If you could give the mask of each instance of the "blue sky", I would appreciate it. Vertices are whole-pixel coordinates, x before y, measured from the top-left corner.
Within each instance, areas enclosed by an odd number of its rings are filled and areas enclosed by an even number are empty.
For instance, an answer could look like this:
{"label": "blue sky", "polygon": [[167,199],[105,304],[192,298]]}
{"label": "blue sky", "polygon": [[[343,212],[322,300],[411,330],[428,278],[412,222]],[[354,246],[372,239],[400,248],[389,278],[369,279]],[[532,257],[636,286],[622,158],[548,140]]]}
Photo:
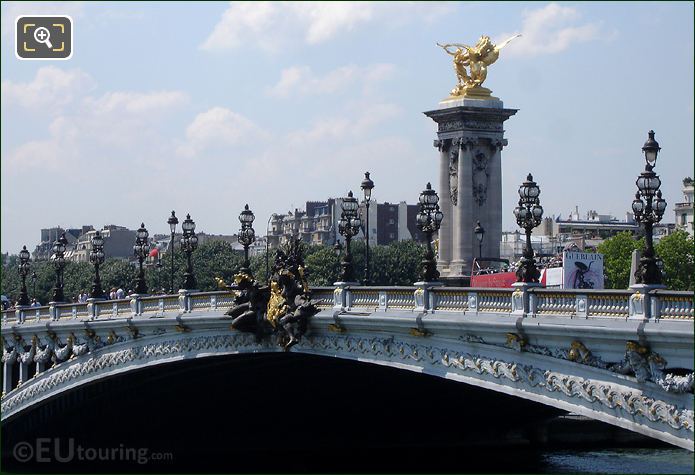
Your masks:
{"label": "blue sky", "polygon": [[[364,171],[369,170],[376,185],[373,195],[380,202],[415,201],[428,180],[437,186],[438,154],[431,144],[437,127],[421,112],[433,109],[456,83],[450,59],[435,42],[473,43],[484,33],[499,41],[516,32],[524,35],[504,49],[498,62],[491,66],[485,85],[509,107],[520,109],[504,126],[509,144],[503,152],[503,229],[512,231],[516,189],[529,171],[538,180],[546,215],[566,215],[575,205],[624,218],[635,192],[634,180],[643,167],[641,148],[651,128],[663,148],[657,166],[668,207],[665,221],[673,222],[672,203],[682,201],[681,178],[693,175],[693,3],[517,3],[241,3],[101,3],[2,2],[1,249],[16,254],[23,244],[33,249],[42,227],[118,224],[135,229],[143,220],[151,233],[167,231],[166,219],[173,208],[180,217],[189,212],[202,232],[232,234],[239,228],[238,215],[247,201],[256,215],[257,233],[261,235],[269,214],[358,190]],[[74,55],[67,61],[19,61],[14,54],[14,18],[31,14],[70,14],[74,23]]]}

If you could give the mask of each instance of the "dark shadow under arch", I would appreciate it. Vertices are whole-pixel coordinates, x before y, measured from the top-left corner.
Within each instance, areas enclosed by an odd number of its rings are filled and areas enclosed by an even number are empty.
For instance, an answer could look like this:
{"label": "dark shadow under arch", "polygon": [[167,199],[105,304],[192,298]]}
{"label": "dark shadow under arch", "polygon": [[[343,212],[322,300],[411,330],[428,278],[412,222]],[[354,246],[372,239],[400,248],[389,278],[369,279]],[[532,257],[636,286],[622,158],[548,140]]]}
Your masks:
{"label": "dark shadow under arch", "polygon": [[[2,467],[9,471],[78,473],[96,471],[131,472],[400,472],[539,471],[539,461],[527,444],[535,426],[563,411],[522,399],[433,376],[382,366],[330,357],[290,353],[271,353],[212,357],[175,362],[114,376],[62,394],[2,425]],[[76,459],[62,463],[18,462],[12,452],[18,442],[36,443],[38,438],[49,439],[47,456],[63,455],[71,449],[113,449],[108,461]],[[131,452],[137,450],[171,455],[170,459],[145,461]]]}

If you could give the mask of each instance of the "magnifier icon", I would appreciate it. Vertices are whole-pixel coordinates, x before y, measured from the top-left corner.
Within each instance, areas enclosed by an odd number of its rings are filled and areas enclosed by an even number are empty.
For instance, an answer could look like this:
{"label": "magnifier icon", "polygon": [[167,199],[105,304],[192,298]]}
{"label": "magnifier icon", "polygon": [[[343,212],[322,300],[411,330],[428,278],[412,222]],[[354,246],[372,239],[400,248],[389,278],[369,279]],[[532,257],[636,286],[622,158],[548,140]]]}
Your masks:
{"label": "magnifier icon", "polygon": [[52,49],[52,44],[50,41],[50,32],[47,28],[43,27],[38,27],[40,28],[36,28],[33,35],[35,40],[39,43],[44,43],[50,49]]}

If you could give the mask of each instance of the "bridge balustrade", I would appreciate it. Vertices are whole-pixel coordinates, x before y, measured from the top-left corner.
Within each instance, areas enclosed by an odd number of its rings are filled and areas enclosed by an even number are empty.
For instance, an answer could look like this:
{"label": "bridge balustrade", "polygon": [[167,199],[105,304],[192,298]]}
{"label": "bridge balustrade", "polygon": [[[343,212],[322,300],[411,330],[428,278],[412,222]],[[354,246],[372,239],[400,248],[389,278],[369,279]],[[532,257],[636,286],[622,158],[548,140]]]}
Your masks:
{"label": "bridge balustrade", "polygon": [[656,290],[652,292],[655,297],[654,313],[658,319],[694,319],[693,302],[693,293],[689,292],[677,291]]}
{"label": "bridge balustrade", "polygon": [[[312,297],[320,309],[337,308],[378,311],[396,310],[409,311],[476,313],[511,313],[514,289],[493,289],[418,285],[420,286],[384,287],[345,286],[312,288]],[[693,320],[693,293],[658,289],[642,294],[628,290],[566,290],[531,287],[522,291],[528,295],[529,307],[526,316],[553,316],[575,318],[631,318]],[[232,306],[235,295],[230,291],[195,292],[182,291],[173,295],[136,296],[118,300],[91,300],[85,303],[52,304],[48,306],[16,308],[2,311],[2,326],[54,320],[117,318],[205,312],[226,309]],[[636,312],[634,303],[644,302],[644,309]]]}

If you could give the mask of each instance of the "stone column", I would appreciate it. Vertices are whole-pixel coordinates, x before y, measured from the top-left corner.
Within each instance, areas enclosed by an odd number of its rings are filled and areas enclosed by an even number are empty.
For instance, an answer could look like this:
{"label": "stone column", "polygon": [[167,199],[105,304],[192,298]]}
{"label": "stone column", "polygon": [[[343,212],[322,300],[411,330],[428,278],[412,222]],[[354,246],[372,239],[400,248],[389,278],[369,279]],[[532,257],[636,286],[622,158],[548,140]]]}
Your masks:
{"label": "stone column", "polygon": [[29,363],[23,363],[18,359],[17,363],[19,364],[19,380],[20,384],[22,383],[26,383],[28,379],[28,375]]}
{"label": "stone column", "polygon": [[4,361],[3,376],[3,387],[2,392],[5,394],[9,393],[12,389],[12,379],[13,367],[14,361]]}
{"label": "stone column", "polygon": [[[447,158],[440,148],[440,202],[444,206],[449,206],[443,199],[447,178],[458,186],[456,202],[451,203],[451,259],[448,273],[442,275],[445,280],[449,279],[453,282],[465,282],[470,273],[473,257],[478,255],[479,245],[473,233],[477,219],[486,230],[483,246],[484,257],[498,257],[502,226],[501,149],[505,144],[503,123],[518,111],[504,108],[501,100],[493,98],[477,99],[463,97],[455,100],[447,99],[439,104],[439,108],[424,113],[438,124],[437,137],[439,143],[452,142],[452,149],[458,151],[457,176],[455,180],[447,176],[452,158],[450,154]],[[445,247],[440,253],[440,269],[445,263],[447,254],[446,239],[440,238],[440,248]],[[440,231],[442,237],[448,235]]]}
{"label": "stone column", "polygon": [[472,191],[472,152],[478,141],[473,137],[462,137],[454,141],[458,147],[458,185],[459,201],[455,212],[454,227],[454,248],[450,274],[460,276],[469,274],[471,266],[472,246],[472,236],[470,232],[473,216],[473,203],[471,199]]}
{"label": "stone column", "polygon": [[448,276],[450,263],[452,259],[452,224],[453,220],[452,201],[452,193],[450,179],[450,161],[449,152],[451,145],[451,140],[435,140],[435,144],[438,148],[440,153],[440,161],[439,186],[437,190],[440,198],[439,205],[444,216],[438,234],[439,243],[438,250],[438,261],[437,265],[438,269],[443,276]]}

